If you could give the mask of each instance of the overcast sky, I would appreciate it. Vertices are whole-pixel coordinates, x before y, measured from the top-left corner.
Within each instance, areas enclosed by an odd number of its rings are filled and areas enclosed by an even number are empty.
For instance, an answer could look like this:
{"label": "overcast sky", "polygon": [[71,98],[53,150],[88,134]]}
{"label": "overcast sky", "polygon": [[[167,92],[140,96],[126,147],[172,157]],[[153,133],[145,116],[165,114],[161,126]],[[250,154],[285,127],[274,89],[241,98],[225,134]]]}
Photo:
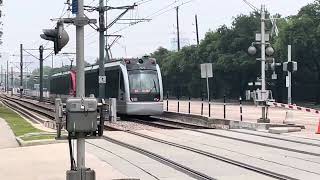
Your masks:
{"label": "overcast sky", "polygon": [[[155,15],[153,19],[149,22],[143,22],[127,28],[125,28],[128,25],[118,24],[114,25],[109,31],[111,33],[123,28],[125,29],[117,33],[124,36],[112,47],[112,57],[136,57],[151,53],[161,46],[169,49],[173,49],[172,39],[175,38],[176,30],[176,13],[174,7],[190,0],[141,0],[147,2],[140,5],[135,10],[128,13],[124,18],[142,18]],[[19,44],[22,43],[26,49],[38,49],[41,44],[48,48],[53,47],[53,43],[41,40],[39,36],[44,28],[51,28],[55,25],[50,19],[60,17],[65,12],[64,3],[67,0],[30,0],[26,1],[18,0],[4,0],[4,5],[2,8],[4,16],[2,20],[4,24],[3,29],[4,33],[3,38],[3,44],[0,48],[4,55],[0,61],[3,66],[7,59],[15,62],[19,62],[19,57],[11,56],[19,53]],[[194,0],[185,4],[180,7],[180,21],[181,39],[187,44],[196,44],[196,39],[194,20],[194,15],[198,14],[200,40],[204,38],[206,32],[211,29],[213,30],[224,24],[230,26],[234,16],[241,14],[248,14],[253,10],[241,0]],[[278,13],[285,16],[296,14],[301,7],[309,3],[313,2],[313,0],[247,0],[260,9],[261,4],[265,4],[268,10],[273,14]],[[93,30],[90,26],[86,26],[85,31],[85,59],[92,64],[98,55],[98,33]],[[62,52],[75,52],[75,26],[68,26],[66,29],[70,36],[70,42]],[[109,0],[108,5],[113,6],[130,5],[140,0]],[[70,63],[67,57],[63,56],[56,56],[54,62],[55,67]],[[25,61],[34,62],[29,66],[29,70],[37,67],[38,61],[31,57],[25,57]],[[98,5],[98,0],[84,0],[86,5],[90,5],[94,6]],[[113,11],[109,13],[108,20],[111,20],[122,11]],[[97,18],[97,12],[85,13],[92,18]],[[51,57],[45,61],[45,65],[51,65]],[[39,51],[30,51],[37,56]],[[69,17],[67,12],[63,17]],[[162,9],[159,13],[153,14]],[[51,52],[47,51],[46,54]]]}

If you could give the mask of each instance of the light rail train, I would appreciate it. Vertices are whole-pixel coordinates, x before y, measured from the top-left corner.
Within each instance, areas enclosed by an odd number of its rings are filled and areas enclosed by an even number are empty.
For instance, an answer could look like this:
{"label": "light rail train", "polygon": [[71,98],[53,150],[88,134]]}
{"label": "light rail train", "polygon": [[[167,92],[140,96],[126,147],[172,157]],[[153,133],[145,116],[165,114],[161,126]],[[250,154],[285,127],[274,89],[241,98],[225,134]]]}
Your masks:
{"label": "light rail train", "polygon": [[[107,80],[106,78],[105,98],[117,98],[117,111],[119,114],[130,115],[158,115],[163,113],[163,91],[162,78],[159,66],[154,58],[145,57],[138,59],[122,59],[106,63],[104,67]],[[60,73],[53,75],[50,80],[50,97],[53,98],[59,97],[65,99],[69,96],[74,96],[76,93],[76,71],[69,71],[68,72]],[[99,86],[98,77],[99,65],[85,67],[85,88],[86,96],[93,94],[98,98]]]}

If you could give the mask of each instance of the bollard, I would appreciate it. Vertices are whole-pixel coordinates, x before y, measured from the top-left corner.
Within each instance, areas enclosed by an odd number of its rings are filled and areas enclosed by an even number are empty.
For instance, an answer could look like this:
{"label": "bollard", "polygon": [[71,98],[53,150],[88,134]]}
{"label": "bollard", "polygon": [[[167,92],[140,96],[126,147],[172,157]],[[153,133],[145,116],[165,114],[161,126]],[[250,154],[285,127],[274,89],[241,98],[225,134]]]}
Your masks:
{"label": "bollard", "polygon": [[169,97],[168,91],[166,95],[167,99],[167,108],[166,109],[168,113],[169,110],[169,105],[168,100],[169,102],[168,95]]}
{"label": "bollard", "polygon": [[201,115],[203,115],[203,100],[204,100],[202,96],[202,98],[201,102],[202,100],[201,105]]}
{"label": "bollard", "polygon": [[189,96],[188,109],[188,113],[191,114],[191,104],[190,100],[191,100],[190,96]]}
{"label": "bollard", "polygon": [[242,99],[243,98],[239,97],[240,107],[240,120],[243,121],[242,110]]}
{"label": "bollard", "polygon": [[209,110],[208,108],[209,113],[209,117],[211,117],[211,110],[210,97],[208,100],[208,106]]}
{"label": "bollard", "polygon": [[178,102],[177,111],[179,114],[180,110],[180,102],[179,104],[180,97],[178,95]]}
{"label": "bollard", "polygon": [[61,131],[63,127],[63,121],[62,123],[63,117],[63,107],[62,100],[60,98],[56,98],[55,101],[55,117],[57,132],[57,138],[60,138],[61,136]]}
{"label": "bollard", "polygon": [[115,98],[109,98],[109,105],[110,103],[109,108],[109,113],[110,111],[109,116],[110,123],[111,122],[113,123],[117,121],[117,108],[116,103],[117,99]]}
{"label": "bollard", "polygon": [[226,119],[226,95],[224,95],[224,119]]}

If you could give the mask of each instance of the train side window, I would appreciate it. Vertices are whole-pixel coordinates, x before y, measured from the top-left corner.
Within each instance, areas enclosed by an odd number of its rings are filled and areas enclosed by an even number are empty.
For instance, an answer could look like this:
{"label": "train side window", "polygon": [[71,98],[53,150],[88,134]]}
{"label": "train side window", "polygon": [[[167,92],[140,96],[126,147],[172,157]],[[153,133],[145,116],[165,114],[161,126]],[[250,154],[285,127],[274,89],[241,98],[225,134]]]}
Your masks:
{"label": "train side window", "polygon": [[119,84],[119,71],[117,70],[110,70],[106,71],[107,80],[106,89],[106,97],[109,98],[118,98]]}

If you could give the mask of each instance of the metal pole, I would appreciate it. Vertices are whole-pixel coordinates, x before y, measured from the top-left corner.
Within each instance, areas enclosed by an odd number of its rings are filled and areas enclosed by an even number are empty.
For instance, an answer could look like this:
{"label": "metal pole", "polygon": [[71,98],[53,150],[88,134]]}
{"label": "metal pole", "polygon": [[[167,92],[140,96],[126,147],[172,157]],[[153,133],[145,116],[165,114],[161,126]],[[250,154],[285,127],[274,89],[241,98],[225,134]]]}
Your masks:
{"label": "metal pole", "polygon": [[13,70],[13,66],[11,66],[11,97],[13,94],[14,80]]}
{"label": "metal pole", "polygon": [[[106,26],[105,31],[105,35],[106,33],[105,40],[105,46],[106,48],[105,47],[106,51],[106,62],[109,62],[110,61],[110,57],[108,47],[108,29]],[[108,15],[108,11],[105,11],[105,17],[106,15],[105,20],[105,24],[109,24],[106,22],[108,22],[108,18],[107,20]],[[108,0],[106,0],[106,7],[108,3]]]}
{"label": "metal pole", "polygon": [[207,87],[207,97],[208,103],[210,100],[210,96],[209,83],[209,79],[207,75],[206,79]]}
{"label": "metal pole", "polygon": [[9,89],[9,79],[8,81],[9,75],[9,63],[7,60],[7,69],[6,73],[7,71],[6,76],[6,90],[8,93]]}
{"label": "metal pole", "polygon": [[101,99],[104,99],[105,97],[105,82],[106,84],[105,80],[106,76],[105,77],[104,62],[105,64],[104,60],[105,42],[105,38],[104,34],[105,30],[105,26],[104,9],[104,0],[99,0],[99,81],[99,96],[97,96]]}
{"label": "metal pole", "polygon": [[180,101],[179,103],[180,97],[178,95],[178,99],[177,97],[178,101],[177,105],[178,103],[177,107],[177,111],[179,114],[180,110]]}
{"label": "metal pole", "polygon": [[188,109],[188,112],[190,115],[191,111],[191,99],[189,95]]}
{"label": "metal pole", "polygon": [[[76,56],[77,76],[76,80],[77,84],[76,89],[76,96],[79,97],[84,97],[85,95],[85,87],[84,58],[84,25],[80,25],[76,26]],[[85,138],[80,136],[77,140],[77,166],[80,171],[85,171]],[[78,12],[76,18],[83,18],[84,16],[84,0],[78,0]]]}
{"label": "metal pole", "polygon": [[23,88],[23,44],[20,44],[20,77],[21,75],[20,80],[20,98],[22,98]]}
{"label": "metal pole", "polygon": [[4,84],[3,83],[3,68],[1,64],[1,88],[2,88]]}
{"label": "metal pole", "polygon": [[199,37],[198,24],[198,19],[196,14],[195,17],[196,30],[197,44],[198,46],[199,44]]}
{"label": "metal pole", "polygon": [[1,64],[1,86],[3,82],[3,68]]}
{"label": "metal pole", "polygon": [[176,9],[176,14],[177,28],[177,50],[180,51],[180,34],[179,30],[180,32],[179,27],[179,6],[177,6]]}
{"label": "metal pole", "polygon": [[[266,99],[265,94],[266,96],[266,88],[265,65],[266,55],[265,51],[266,47],[265,32],[265,7],[266,6],[262,5],[261,10],[261,78],[262,82],[261,85],[262,97],[264,101]],[[266,120],[266,116],[265,118],[266,112],[266,108],[264,105],[262,108],[262,122],[265,122]]]}
{"label": "metal pole", "polygon": [[226,119],[226,95],[224,95],[224,119]]}
{"label": "metal pole", "polygon": [[169,94],[168,91],[166,95],[167,99],[167,103],[166,101],[167,108],[166,106],[167,113],[169,110],[169,101],[168,96],[169,98]]}
{"label": "metal pole", "polygon": [[5,70],[5,92],[7,92],[7,72]]}
{"label": "metal pole", "polygon": [[202,96],[201,109],[201,115],[203,115],[203,103],[204,99],[202,94]]}
{"label": "metal pole", "polygon": [[242,112],[243,114],[242,107],[242,99],[243,98],[239,97],[240,107],[240,121],[243,121],[243,115]]}
{"label": "metal pole", "polygon": [[39,84],[40,84],[39,86],[40,90],[39,88],[40,96],[39,101],[42,102],[43,102],[43,54],[44,48],[42,45],[39,47],[40,59],[39,57],[40,65],[40,75],[39,79],[40,77],[39,82],[40,80]]}
{"label": "metal pole", "polygon": [[[292,90],[292,74],[289,70],[288,73],[288,82],[289,80],[288,85],[289,85],[288,88],[288,104],[292,104],[292,94],[291,96]],[[288,45],[288,62],[291,62],[292,60],[292,58],[291,54],[292,50],[291,45]]]}

